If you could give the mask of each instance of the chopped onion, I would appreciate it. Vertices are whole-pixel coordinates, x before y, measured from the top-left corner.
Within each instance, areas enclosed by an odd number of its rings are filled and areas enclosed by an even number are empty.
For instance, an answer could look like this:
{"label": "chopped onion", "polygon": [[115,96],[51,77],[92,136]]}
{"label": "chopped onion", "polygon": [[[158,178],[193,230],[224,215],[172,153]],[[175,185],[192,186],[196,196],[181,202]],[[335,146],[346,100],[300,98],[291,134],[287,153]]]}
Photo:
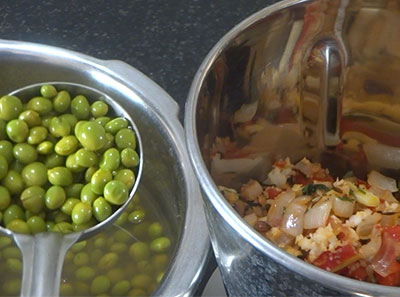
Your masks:
{"label": "chopped onion", "polygon": [[267,222],[270,226],[275,227],[280,225],[283,217],[284,209],[295,197],[295,193],[293,191],[289,190],[281,193],[275,198],[273,203],[269,209],[267,216]]}
{"label": "chopped onion", "polygon": [[310,209],[307,211],[304,217],[304,229],[313,229],[326,226],[327,221],[329,217],[330,212],[332,208],[332,204],[333,204],[331,199],[328,199],[324,201],[321,201],[316,204]]}
{"label": "chopped onion", "polygon": [[333,202],[333,208],[332,206],[333,212],[337,217],[348,218],[353,214],[353,212],[355,205],[355,201],[347,200],[340,199],[339,197],[334,197]]}
{"label": "chopped onion", "polygon": [[281,226],[282,231],[293,236],[297,236],[303,232],[304,216],[307,207],[302,199],[296,199],[289,203],[285,210],[282,221]]}
{"label": "chopped onion", "polygon": [[369,239],[374,226],[381,220],[382,216],[380,213],[373,213],[372,215],[367,217],[357,226],[356,231],[356,232],[360,239]]}
{"label": "chopped onion", "polygon": [[297,163],[294,167],[296,169],[303,173],[306,177],[312,177],[313,173],[313,163],[311,163],[308,159],[304,158],[302,160]]}
{"label": "chopped onion", "polygon": [[376,227],[372,229],[370,241],[359,249],[359,252],[362,258],[366,259],[367,261],[371,261],[379,250],[381,245],[382,240],[381,237],[381,231],[379,227]]}
{"label": "chopped onion", "polygon": [[380,198],[390,203],[398,203],[399,201],[393,196],[392,192],[388,190],[384,190],[373,185],[368,190]]}
{"label": "chopped onion", "polygon": [[240,194],[244,199],[248,201],[252,201],[256,200],[259,195],[263,192],[263,189],[259,182],[255,180],[250,180],[249,182],[243,185],[242,185]]}
{"label": "chopped onion", "polygon": [[394,226],[397,225],[397,220],[400,214],[398,213],[394,213],[396,214],[384,214],[382,215],[381,224],[382,227]]}
{"label": "chopped onion", "polygon": [[400,148],[377,143],[369,143],[362,145],[367,158],[368,162],[371,166],[382,168],[391,169],[400,169]]}
{"label": "chopped onion", "polygon": [[248,104],[243,104],[240,108],[240,109],[235,112],[234,115],[234,122],[237,123],[244,123],[249,121],[253,118],[256,113],[258,106],[258,101],[255,101],[255,102]]}
{"label": "chopped onion", "polygon": [[251,213],[251,214],[244,216],[243,218],[249,225],[253,227],[256,222],[257,222],[258,218],[256,214],[255,213]]}
{"label": "chopped onion", "polygon": [[385,176],[378,172],[373,170],[368,175],[368,177],[367,182],[372,186],[374,186],[383,190],[388,190],[391,192],[397,192],[398,190],[395,179]]}

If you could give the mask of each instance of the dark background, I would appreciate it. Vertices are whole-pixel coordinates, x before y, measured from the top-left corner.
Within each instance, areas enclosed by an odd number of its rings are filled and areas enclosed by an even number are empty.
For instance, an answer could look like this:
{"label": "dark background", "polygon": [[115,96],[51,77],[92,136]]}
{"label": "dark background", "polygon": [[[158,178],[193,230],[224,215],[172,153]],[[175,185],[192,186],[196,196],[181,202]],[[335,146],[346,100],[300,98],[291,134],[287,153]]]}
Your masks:
{"label": "dark background", "polygon": [[70,49],[102,59],[115,59],[124,61],[141,71],[161,86],[178,102],[182,109],[193,78],[202,61],[216,42],[235,25],[253,13],[277,1],[271,0],[139,0],[124,1],[118,0],[92,1],[26,1],[0,1],[0,38],[34,42]]}

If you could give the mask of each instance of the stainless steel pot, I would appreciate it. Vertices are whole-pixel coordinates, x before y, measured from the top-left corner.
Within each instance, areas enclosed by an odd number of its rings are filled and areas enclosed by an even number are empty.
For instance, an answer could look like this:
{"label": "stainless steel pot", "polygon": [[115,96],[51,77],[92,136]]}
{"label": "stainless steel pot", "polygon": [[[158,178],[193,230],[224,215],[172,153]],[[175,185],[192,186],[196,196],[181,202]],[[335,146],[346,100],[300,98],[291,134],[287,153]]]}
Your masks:
{"label": "stainless steel pot", "polygon": [[197,181],[191,168],[185,146],[183,129],[178,119],[178,104],[156,84],[136,69],[120,61],[105,61],[67,50],[43,45],[13,41],[0,40],[0,93],[5,94],[26,85],[48,81],[64,81],[78,83],[98,89],[116,100],[134,119],[143,137],[143,150],[146,155],[141,183],[138,190],[149,200],[147,204],[161,212],[168,221],[173,238],[173,256],[167,272],[161,283],[154,293],[155,296],[190,296],[195,293],[203,276],[210,251],[210,245]]}
{"label": "stainless steel pot", "polygon": [[[311,0],[307,1],[283,1],[259,11],[235,27],[218,42],[205,59],[195,77],[188,98],[185,114],[185,129],[191,161],[204,192],[205,209],[213,246],[222,275],[230,296],[330,296],[334,295],[385,296],[400,296],[400,288],[377,285],[346,278],[320,269],[291,256],[267,240],[247,225],[226,201],[218,190],[217,185],[236,187],[251,177],[262,179],[277,158],[290,156],[294,161],[304,156],[320,162],[338,176],[351,169],[361,176],[373,168],[398,178],[400,166],[400,109],[399,83],[400,68],[400,2],[392,0],[369,1],[365,0]],[[219,159],[214,154],[216,141],[224,137],[237,144],[241,155],[228,159]],[[251,130],[239,129],[244,122],[254,123]]]}

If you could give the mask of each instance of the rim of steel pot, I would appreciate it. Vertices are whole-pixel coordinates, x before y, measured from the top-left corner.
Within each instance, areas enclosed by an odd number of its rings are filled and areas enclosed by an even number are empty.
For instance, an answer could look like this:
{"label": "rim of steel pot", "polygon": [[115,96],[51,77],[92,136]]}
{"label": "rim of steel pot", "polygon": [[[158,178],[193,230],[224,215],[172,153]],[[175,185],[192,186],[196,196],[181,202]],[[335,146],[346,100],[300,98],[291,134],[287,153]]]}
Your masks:
{"label": "rim of steel pot", "polygon": [[261,252],[287,268],[308,278],[327,286],[341,291],[354,292],[360,296],[366,296],[364,292],[382,295],[400,295],[400,288],[386,286],[364,282],[352,279],[329,272],[307,263],[287,253],[274,244],[268,241],[245,222],[229,204],[218,189],[211,176],[203,160],[200,148],[198,144],[196,120],[196,109],[199,96],[204,80],[212,66],[220,54],[242,31],[258,21],[267,17],[272,14],[300,3],[311,2],[307,0],[284,0],[263,9],[253,14],[237,25],[225,35],[221,38],[208,54],[200,66],[194,78],[189,92],[185,110],[185,116],[184,123],[189,154],[195,172],[206,197],[211,203],[216,210],[231,227],[244,239]]}

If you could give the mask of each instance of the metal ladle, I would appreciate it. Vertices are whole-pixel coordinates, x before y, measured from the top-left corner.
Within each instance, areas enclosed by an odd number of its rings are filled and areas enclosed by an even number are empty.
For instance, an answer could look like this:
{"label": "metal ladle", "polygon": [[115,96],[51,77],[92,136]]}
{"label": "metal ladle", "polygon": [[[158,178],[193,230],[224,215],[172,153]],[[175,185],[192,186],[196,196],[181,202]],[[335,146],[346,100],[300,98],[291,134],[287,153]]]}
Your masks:
{"label": "metal ladle", "polygon": [[15,242],[21,251],[23,260],[23,271],[20,295],[25,297],[32,296],[38,297],[55,296],[59,295],[60,282],[63,263],[65,255],[69,248],[80,239],[88,238],[114,222],[116,218],[120,215],[132,199],[137,189],[142,173],[143,162],[142,143],[137,127],[129,115],[120,105],[107,95],[93,88],[75,83],[63,82],[45,82],[43,83],[30,85],[11,92],[10,95],[14,95],[18,97],[22,100],[30,98],[40,93],[40,86],[50,84],[55,86],[57,90],[66,90],[73,94],[81,94],[86,96],[89,101],[96,100],[101,100],[106,102],[109,106],[113,116],[118,116],[127,119],[132,130],[135,132],[137,141],[137,149],[140,160],[135,182],[129,194],[127,201],[121,206],[108,218],[92,227],[82,231],[65,234],[57,232],[45,232],[32,235],[27,235],[13,232],[5,228],[0,226],[0,231],[13,238]]}

